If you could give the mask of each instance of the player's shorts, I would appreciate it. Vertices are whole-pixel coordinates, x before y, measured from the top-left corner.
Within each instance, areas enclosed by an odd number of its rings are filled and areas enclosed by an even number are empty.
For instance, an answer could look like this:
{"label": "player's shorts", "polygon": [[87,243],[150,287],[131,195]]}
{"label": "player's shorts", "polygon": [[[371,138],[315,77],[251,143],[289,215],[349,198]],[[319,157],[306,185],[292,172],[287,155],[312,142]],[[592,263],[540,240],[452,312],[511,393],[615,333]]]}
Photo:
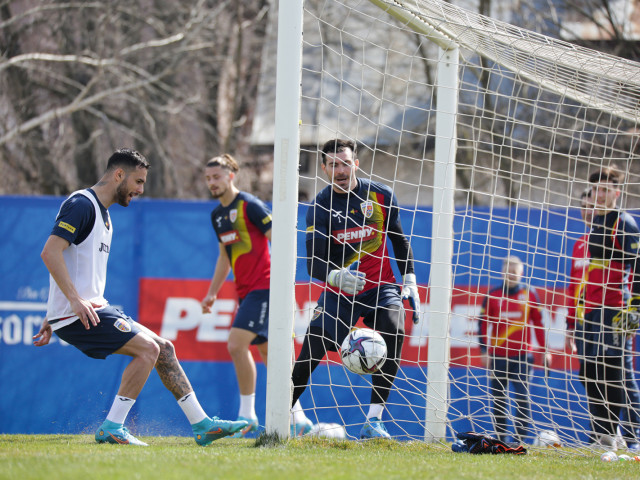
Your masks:
{"label": "player's shorts", "polygon": [[585,358],[604,356],[624,356],[626,333],[614,326],[614,317],[619,314],[620,310],[609,308],[597,308],[586,313],[583,325],[584,330],[583,337],[583,354]]}
{"label": "player's shorts", "polygon": [[404,310],[398,286],[387,284],[361,293],[352,298],[326,290],[321,295],[309,327],[319,327],[324,331],[325,335],[335,342],[338,347],[361,316],[367,327],[384,333],[397,334],[404,334]]}
{"label": "player's shorts", "polygon": [[261,344],[268,341],[269,298],[269,289],[255,290],[248,293],[244,298],[239,300],[239,306],[233,322],[233,327],[250,331],[258,335],[250,344]]}
{"label": "player's shorts", "polygon": [[87,356],[98,359],[104,359],[119,349],[141,331],[137,323],[130,317],[117,308],[109,305],[96,312],[101,321],[95,326],[90,326],[89,330],[85,329],[81,321],[77,320],[69,325],[60,328],[55,331],[59,338],[79,349]]}

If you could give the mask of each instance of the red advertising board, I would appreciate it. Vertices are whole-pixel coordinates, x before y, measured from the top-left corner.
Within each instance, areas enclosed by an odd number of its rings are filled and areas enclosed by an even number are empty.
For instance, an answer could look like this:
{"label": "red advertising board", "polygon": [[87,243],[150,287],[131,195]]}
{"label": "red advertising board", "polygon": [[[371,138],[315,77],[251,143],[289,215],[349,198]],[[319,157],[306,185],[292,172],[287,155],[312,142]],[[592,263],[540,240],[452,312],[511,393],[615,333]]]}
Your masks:
{"label": "red advertising board", "polygon": [[[144,278],[140,280],[139,322],[173,342],[181,360],[209,361],[230,361],[226,346],[229,331],[237,305],[237,297],[233,282],[226,281],[210,314],[202,314],[200,302],[207,292],[210,280],[193,280]],[[473,290],[466,287],[456,287],[453,293],[450,326],[451,365],[471,365],[480,366],[480,354],[476,339],[478,313],[486,290]],[[564,329],[566,309],[564,291],[538,289],[544,312],[548,343],[558,354],[554,356],[553,368],[576,368],[576,360],[564,354]],[[403,363],[408,365],[427,364],[429,308],[427,288],[420,287],[422,318],[421,322],[414,325],[408,312],[405,321],[405,339],[402,356]],[[316,301],[322,290],[321,285],[305,283],[296,285],[296,297],[298,308],[295,324],[296,351],[300,348],[307,325],[311,318]],[[338,360],[333,354],[331,360]],[[257,361],[260,355],[254,355]]]}

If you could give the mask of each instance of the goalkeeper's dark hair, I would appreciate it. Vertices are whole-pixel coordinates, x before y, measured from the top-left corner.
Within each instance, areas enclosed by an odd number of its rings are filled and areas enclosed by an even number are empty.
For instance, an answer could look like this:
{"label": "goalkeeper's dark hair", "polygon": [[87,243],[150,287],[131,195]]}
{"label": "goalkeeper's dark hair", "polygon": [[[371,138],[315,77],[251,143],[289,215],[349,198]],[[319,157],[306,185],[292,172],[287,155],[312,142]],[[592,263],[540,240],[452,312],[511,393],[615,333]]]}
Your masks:
{"label": "goalkeeper's dark hair", "polygon": [[139,168],[149,169],[150,165],[144,156],[138,152],[134,150],[126,148],[122,148],[114,152],[108,160],[107,171],[112,171],[117,168],[121,168],[126,171],[130,171]]}
{"label": "goalkeeper's dark hair", "polygon": [[591,186],[586,188],[582,191],[582,192],[580,196],[580,203],[582,207],[585,203],[586,199],[591,197],[593,190]]}
{"label": "goalkeeper's dark hair", "polygon": [[616,185],[620,185],[623,181],[624,177],[621,171],[613,165],[602,168],[596,171],[591,173],[588,178],[589,183],[595,184],[601,182],[608,182],[612,183]]}
{"label": "goalkeeper's dark hair", "polygon": [[224,153],[224,154],[214,157],[207,162],[205,166],[208,167],[220,167],[227,170],[234,172],[238,172],[239,166],[236,160],[230,154]]}
{"label": "goalkeeper's dark hair", "polygon": [[321,150],[322,158],[322,163],[326,165],[326,154],[336,154],[348,149],[352,150],[354,159],[357,158],[356,153],[357,148],[355,143],[349,140],[343,139],[333,139],[326,142],[323,146]]}

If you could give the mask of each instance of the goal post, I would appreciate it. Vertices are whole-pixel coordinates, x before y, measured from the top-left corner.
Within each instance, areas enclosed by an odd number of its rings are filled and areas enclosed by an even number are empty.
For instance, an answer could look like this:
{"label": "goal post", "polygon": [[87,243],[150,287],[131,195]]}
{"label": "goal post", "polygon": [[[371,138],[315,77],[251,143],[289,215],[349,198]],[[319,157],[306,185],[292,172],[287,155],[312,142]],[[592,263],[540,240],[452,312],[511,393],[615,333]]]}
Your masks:
{"label": "goal post", "polygon": [[449,399],[449,368],[450,346],[449,337],[453,281],[453,226],[455,189],[456,127],[458,88],[458,48],[452,47],[445,50],[440,47],[436,87],[437,96],[436,105],[437,111],[433,185],[434,185],[433,202],[432,238],[430,291],[431,299],[430,303],[428,364],[427,375],[427,402],[425,424],[425,440],[432,442],[446,439],[447,414]]}
{"label": "goal post", "polygon": [[[578,358],[565,348],[566,318],[572,301],[567,295],[573,245],[587,230],[580,213],[579,198],[591,171],[614,164],[626,174],[619,205],[639,217],[640,64],[557,40],[438,0],[280,0],[278,7],[277,84],[263,83],[265,91],[275,86],[274,167],[272,268],[266,431],[288,436],[293,346],[298,349],[324,285],[305,271],[306,252],[297,251],[305,236],[305,211],[328,181],[320,166],[319,148],[329,139],[345,138],[358,143],[359,177],[391,187],[398,201],[402,226],[413,248],[423,314],[416,325],[407,315],[400,368],[382,418],[393,438],[445,442],[453,440],[456,432],[470,430],[493,434],[504,424],[506,438],[539,443],[542,437],[581,449],[590,447],[593,437],[585,390],[578,377]],[[530,354],[519,356],[518,367],[526,378],[507,395],[502,411],[498,379],[508,375],[507,366],[487,370],[479,335],[481,305],[491,290],[502,285],[504,259],[517,257],[523,264],[522,291],[533,292],[527,307],[537,312],[525,328],[531,332]],[[342,424],[348,437],[357,437],[368,409],[371,378],[348,373],[331,352],[313,373],[300,404],[313,422]],[[625,379],[634,376],[638,348],[630,343],[625,354],[633,367],[625,367]],[[623,433],[630,420],[620,418],[621,441],[631,441],[636,433]],[[402,282],[390,244],[388,252],[399,287]],[[544,352],[553,352],[552,364],[544,366]]]}
{"label": "goal post", "polygon": [[303,11],[302,2],[298,0],[280,0],[278,32],[276,92],[275,114],[278,119],[275,130],[274,147],[273,213],[272,226],[271,258],[272,264],[270,285],[269,360],[267,366],[266,428],[268,434],[277,434],[281,439],[289,436],[291,396],[291,372],[293,353],[292,333],[296,309],[295,286],[297,243],[298,164],[300,147],[299,121],[300,115],[300,87],[302,52],[302,25]]}

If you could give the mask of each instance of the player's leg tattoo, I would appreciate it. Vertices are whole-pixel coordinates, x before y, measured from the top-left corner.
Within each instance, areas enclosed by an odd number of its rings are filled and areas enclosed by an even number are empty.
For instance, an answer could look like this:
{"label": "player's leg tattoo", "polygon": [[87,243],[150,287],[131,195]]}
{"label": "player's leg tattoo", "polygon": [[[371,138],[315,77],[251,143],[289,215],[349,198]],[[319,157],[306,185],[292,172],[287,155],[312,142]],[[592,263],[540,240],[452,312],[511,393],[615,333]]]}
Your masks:
{"label": "player's leg tattoo", "polygon": [[174,346],[170,341],[161,338],[158,342],[160,348],[160,352],[155,367],[165,387],[173,394],[176,399],[180,399],[185,395],[193,391],[193,389],[185,373],[177,359]]}

